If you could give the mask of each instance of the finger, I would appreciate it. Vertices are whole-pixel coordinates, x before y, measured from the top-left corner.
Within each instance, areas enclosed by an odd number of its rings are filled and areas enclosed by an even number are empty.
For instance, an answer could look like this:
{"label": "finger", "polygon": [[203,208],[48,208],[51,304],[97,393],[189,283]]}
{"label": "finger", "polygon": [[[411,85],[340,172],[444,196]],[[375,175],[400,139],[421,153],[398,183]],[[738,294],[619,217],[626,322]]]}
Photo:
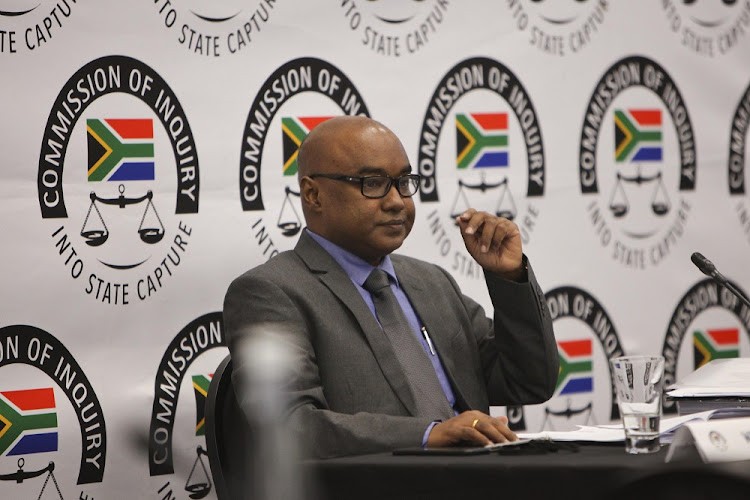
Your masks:
{"label": "finger", "polygon": [[489,445],[493,443],[487,436],[478,430],[474,427],[461,427],[461,436],[460,438],[463,442],[476,444],[484,446]]}
{"label": "finger", "polygon": [[473,215],[477,212],[474,208],[469,208],[457,217],[456,220],[459,224],[459,225],[464,224],[470,220]]}
{"label": "finger", "polygon": [[[516,244],[520,245],[520,231],[515,223],[506,219],[501,219],[496,229],[491,249],[497,252],[501,252],[507,248],[513,250]],[[518,248],[520,251],[520,246]]]}
{"label": "finger", "polygon": [[480,239],[480,252],[485,253],[489,251],[492,247],[495,240],[499,238],[498,244],[501,243],[504,238],[503,233],[499,224],[499,219],[492,217],[486,217],[484,221],[481,235],[479,235]]}
{"label": "finger", "polygon": [[498,219],[498,222],[495,228],[492,241],[490,245],[490,250],[498,251],[505,247],[507,241],[512,235],[515,229],[514,223],[505,219]]}
{"label": "finger", "polygon": [[495,424],[494,419],[490,418],[478,422],[474,429],[480,432],[490,440],[494,443],[500,443],[505,442],[510,440],[501,430],[498,425]]}
{"label": "finger", "polygon": [[516,441],[518,438],[516,434],[507,426],[507,417],[504,422],[498,418],[494,418],[491,423],[496,431],[502,435],[506,441]]}
{"label": "finger", "polygon": [[462,418],[462,423],[471,425],[473,428],[481,420],[492,417],[480,411],[476,410],[469,410],[458,416]]}
{"label": "finger", "polygon": [[516,234],[520,235],[520,231],[516,223],[508,219],[503,218],[499,218],[500,224],[502,228],[502,233],[504,238],[512,236]]}
{"label": "finger", "polygon": [[[466,227],[464,232],[467,234],[475,234],[479,235],[483,230],[483,226],[485,219],[490,215],[485,212],[478,212],[474,210],[468,220],[466,218],[462,219],[466,222]],[[468,211],[465,213],[468,214],[472,209]]]}

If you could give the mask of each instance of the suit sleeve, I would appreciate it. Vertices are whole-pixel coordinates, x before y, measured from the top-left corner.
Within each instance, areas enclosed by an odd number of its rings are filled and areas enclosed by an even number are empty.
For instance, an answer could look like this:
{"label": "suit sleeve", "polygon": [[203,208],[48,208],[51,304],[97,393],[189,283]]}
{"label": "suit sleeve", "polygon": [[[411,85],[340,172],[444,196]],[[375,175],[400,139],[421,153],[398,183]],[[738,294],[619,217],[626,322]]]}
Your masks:
{"label": "suit sleeve", "polygon": [[527,262],[528,278],[526,282],[520,283],[505,280],[489,273],[484,274],[494,311],[492,321],[488,319],[482,307],[469,297],[462,296],[465,310],[469,316],[479,352],[490,405],[517,405],[538,404],[546,401],[553,395],[559,371],[559,358],[550,315],[543,292],[538,284],[531,266]]}
{"label": "suit sleeve", "polygon": [[283,422],[293,434],[303,455],[321,458],[388,451],[402,447],[420,447],[425,430],[432,421],[429,419],[362,412],[354,414],[340,413],[330,410],[321,383],[320,373],[311,338],[313,334],[306,325],[305,314],[279,286],[267,280],[254,278],[246,274],[234,281],[228,289],[224,304],[224,317],[234,369],[232,378],[238,402],[251,422],[253,408],[251,389],[253,382],[250,378],[248,364],[252,358],[252,353],[248,351],[248,341],[265,332],[270,332],[281,341],[289,358],[287,384],[282,391],[286,412]]}

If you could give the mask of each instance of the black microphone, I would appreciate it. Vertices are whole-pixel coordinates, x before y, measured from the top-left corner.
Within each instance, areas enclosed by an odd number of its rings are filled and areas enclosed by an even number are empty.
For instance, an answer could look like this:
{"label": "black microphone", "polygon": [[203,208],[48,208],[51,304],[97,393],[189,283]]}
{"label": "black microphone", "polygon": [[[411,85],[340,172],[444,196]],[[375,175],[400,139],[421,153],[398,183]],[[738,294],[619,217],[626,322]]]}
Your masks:
{"label": "black microphone", "polygon": [[714,264],[700,253],[694,252],[691,256],[691,260],[698,268],[702,272],[706,275],[716,280],[720,283],[723,284],[728,281],[724,276],[719,273]]}
{"label": "black microphone", "polygon": [[748,307],[750,307],[750,301],[736,288],[730,283],[728,279],[721,274],[716,268],[714,264],[700,253],[694,252],[691,256],[691,260],[701,272],[710,277],[719,284],[723,286],[744,303]]}

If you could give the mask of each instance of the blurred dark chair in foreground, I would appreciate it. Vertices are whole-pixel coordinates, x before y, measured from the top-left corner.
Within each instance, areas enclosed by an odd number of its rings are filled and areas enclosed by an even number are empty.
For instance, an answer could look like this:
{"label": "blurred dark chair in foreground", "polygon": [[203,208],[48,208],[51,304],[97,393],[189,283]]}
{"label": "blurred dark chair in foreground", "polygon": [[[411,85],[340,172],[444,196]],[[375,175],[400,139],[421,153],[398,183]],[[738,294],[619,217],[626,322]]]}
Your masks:
{"label": "blurred dark chair in foreground", "polygon": [[209,388],[206,404],[206,442],[210,465],[218,500],[244,499],[250,470],[246,461],[246,445],[249,429],[235,396],[231,381],[232,369],[232,360],[228,354],[216,369]]}

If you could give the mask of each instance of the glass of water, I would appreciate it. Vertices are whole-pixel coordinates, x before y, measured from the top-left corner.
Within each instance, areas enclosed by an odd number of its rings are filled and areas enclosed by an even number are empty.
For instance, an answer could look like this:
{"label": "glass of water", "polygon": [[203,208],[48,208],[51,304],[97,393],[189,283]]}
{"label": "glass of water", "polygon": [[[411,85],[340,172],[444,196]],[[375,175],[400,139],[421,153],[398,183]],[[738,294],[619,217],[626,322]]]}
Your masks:
{"label": "glass of water", "polygon": [[659,435],[659,425],[660,419],[664,369],[664,358],[660,356],[626,356],[609,359],[620,412],[625,432],[625,451],[632,454],[649,453],[658,451],[660,446]]}

